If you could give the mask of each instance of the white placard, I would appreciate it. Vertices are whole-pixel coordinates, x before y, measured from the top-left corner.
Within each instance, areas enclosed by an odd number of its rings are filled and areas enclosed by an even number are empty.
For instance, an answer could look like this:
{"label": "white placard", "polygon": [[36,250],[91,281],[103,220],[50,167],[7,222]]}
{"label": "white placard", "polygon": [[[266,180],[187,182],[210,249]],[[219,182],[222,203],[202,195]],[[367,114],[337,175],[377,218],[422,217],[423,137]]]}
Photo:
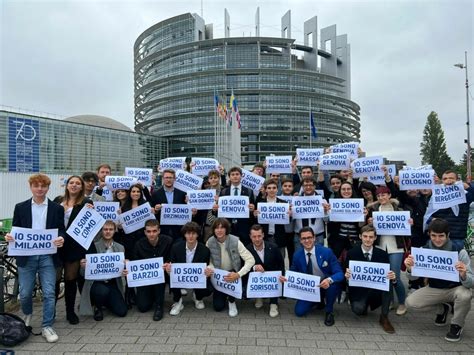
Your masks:
{"label": "white placard", "polygon": [[110,191],[114,191],[120,189],[129,190],[133,184],[135,184],[139,181],[135,178],[130,176],[110,176],[110,175],[105,177],[105,183],[107,187]]}
{"label": "white placard", "polygon": [[432,189],[434,186],[434,170],[420,170],[402,170],[399,172],[399,176],[400,190],[405,190],[428,189]]}
{"label": "white placard", "polygon": [[258,224],[289,224],[289,203],[258,203]]}
{"label": "white placard", "polygon": [[292,201],[294,196],[290,195],[279,195],[281,196],[277,196],[277,198],[289,203],[290,204],[292,204]]}
{"label": "white placard", "polygon": [[[385,178],[383,171],[382,172],[371,176],[368,176],[368,181],[374,184],[375,185],[386,185]],[[388,164],[390,165],[385,165],[388,171],[389,176],[393,179],[397,174],[396,165],[394,164]]]}
{"label": "white placard", "polygon": [[160,160],[159,165],[159,171],[162,172],[167,169],[175,170],[180,170],[184,168],[185,164],[185,157],[176,157],[172,158],[168,158]]}
{"label": "white placard", "polygon": [[[108,187],[104,185],[101,190],[102,190],[100,196],[104,197],[106,201],[113,201],[113,192],[107,188]],[[93,190],[93,192],[97,193],[98,186],[95,186]]]}
{"label": "white placard", "polygon": [[372,176],[382,173],[381,167],[383,164],[383,156],[375,156],[373,157],[367,157],[359,158],[355,160],[351,163],[351,167],[353,171],[353,177],[358,178]]}
{"label": "white placard", "polygon": [[183,170],[178,170],[176,173],[176,179],[174,185],[174,187],[185,192],[192,190],[197,190],[201,189],[203,181],[203,179],[199,177],[187,172]]}
{"label": "white placard", "polygon": [[325,215],[323,205],[322,206],[323,201],[322,196],[318,195],[312,196],[294,196],[292,202],[292,215],[293,219],[323,218]]}
{"label": "white placard", "polygon": [[207,266],[205,263],[174,263],[171,265],[170,282],[170,287],[173,288],[196,289],[205,289],[207,280],[204,272]]}
{"label": "white placard", "polygon": [[46,229],[42,230],[16,227],[12,227],[10,233],[14,239],[14,241],[8,243],[8,256],[23,256],[42,255],[57,254],[57,248],[53,242],[58,238],[58,229]]}
{"label": "white placard", "polygon": [[119,215],[118,211],[120,204],[121,203],[117,202],[107,202],[97,201],[95,202],[94,203],[94,209],[106,220],[111,220],[118,223]]}
{"label": "white placard", "polygon": [[313,302],[320,302],[320,277],[312,275],[290,271],[287,271],[286,274],[287,281],[284,286],[283,296],[285,297]]}
{"label": "white placard", "polygon": [[119,215],[119,220],[125,233],[128,234],[138,230],[144,227],[147,220],[156,219],[152,211],[150,204],[148,202],[130,210]]}
{"label": "white placard", "polygon": [[152,169],[142,168],[132,168],[128,167],[126,168],[125,169],[125,175],[130,177],[134,177],[138,180],[137,181],[141,183],[145,186],[152,186],[153,184],[153,171]]}
{"label": "white placard", "polygon": [[92,208],[89,208],[85,205],[78,214],[66,232],[71,237],[79,244],[85,249],[88,250],[92,242],[95,237],[100,231],[105,222],[104,218],[96,211]]}
{"label": "white placard", "polygon": [[296,150],[297,166],[317,166],[320,155],[321,157],[324,153],[324,148],[297,148]]}
{"label": "white placard", "polygon": [[335,154],[333,153],[331,154],[325,154],[319,157],[320,164],[319,165],[321,171],[332,170],[344,170],[350,168],[350,158],[348,153],[339,153]]}
{"label": "white placard", "polygon": [[459,272],[455,269],[455,265],[458,261],[458,252],[454,251],[446,251],[423,248],[411,248],[411,255],[413,256],[415,264],[411,270],[412,276],[434,278],[456,282],[460,282]]}
{"label": "white placard", "polygon": [[433,203],[433,207],[436,209],[443,209],[452,207],[461,204],[466,203],[466,195],[462,181],[459,181],[452,185],[435,185],[433,189],[433,193],[432,197]]}
{"label": "white placard", "polygon": [[410,211],[395,211],[391,212],[373,212],[372,216],[373,218],[373,225],[376,231],[376,235],[384,235],[407,236],[411,236],[411,227],[409,223],[410,215]]}
{"label": "white placard", "polygon": [[214,204],[216,203],[215,199],[216,195],[216,189],[209,189],[207,190],[191,190],[187,192],[188,202],[189,206],[198,210],[208,210],[212,209]]}
{"label": "white placard", "polygon": [[358,157],[358,153],[359,143],[357,142],[349,142],[347,143],[342,143],[334,145],[330,147],[332,153],[349,153],[349,157],[352,159],[357,159]]}
{"label": "white placard", "polygon": [[192,169],[192,173],[197,176],[207,176],[210,171],[215,170],[219,171],[219,163],[216,159],[206,158],[197,158],[193,157],[191,165]]}
{"label": "white placard", "polygon": [[129,287],[137,287],[160,284],[164,283],[165,279],[163,267],[163,257],[157,257],[155,258],[151,258],[132,261],[127,261],[126,267],[128,271],[127,278],[127,283]]}
{"label": "white placard", "polygon": [[106,280],[114,278],[121,277],[123,271],[125,267],[125,260],[123,252],[115,252],[109,253],[86,254],[86,263],[85,274],[84,276],[86,280]]}
{"label": "white placard", "polygon": [[265,181],[265,178],[258,175],[245,169],[242,169],[242,175],[241,184],[245,187],[252,190],[255,196],[259,195],[260,190],[263,185]]}
{"label": "white placard", "polygon": [[279,280],[279,278],[282,274],[281,271],[267,271],[263,272],[250,272],[247,285],[247,294],[246,294],[248,298],[273,298],[282,296],[283,289],[282,284]]}
{"label": "white placard", "polygon": [[292,156],[267,156],[266,159],[266,173],[269,174],[275,173],[284,174],[291,174],[293,170],[292,167]]}
{"label": "white placard", "polygon": [[349,280],[349,287],[360,287],[380,290],[385,291],[389,291],[390,287],[390,281],[388,278],[388,273],[390,270],[390,264],[349,260],[349,268],[351,272],[351,276]]}
{"label": "white placard", "polygon": [[232,282],[227,282],[223,279],[231,272],[226,270],[218,269],[214,269],[214,274],[210,277],[212,285],[218,291],[231,296],[238,299],[242,299],[242,282],[241,277]]}
{"label": "white placard", "polygon": [[249,200],[248,196],[220,196],[218,202],[218,217],[221,218],[249,218]]}
{"label": "white placard", "polygon": [[160,215],[160,225],[183,225],[192,220],[192,207],[187,205],[181,204],[162,204]]}
{"label": "white placard", "polygon": [[365,222],[364,207],[364,200],[359,198],[339,198],[337,199],[329,199],[329,203],[331,208],[329,213],[329,217],[330,221],[335,222]]}

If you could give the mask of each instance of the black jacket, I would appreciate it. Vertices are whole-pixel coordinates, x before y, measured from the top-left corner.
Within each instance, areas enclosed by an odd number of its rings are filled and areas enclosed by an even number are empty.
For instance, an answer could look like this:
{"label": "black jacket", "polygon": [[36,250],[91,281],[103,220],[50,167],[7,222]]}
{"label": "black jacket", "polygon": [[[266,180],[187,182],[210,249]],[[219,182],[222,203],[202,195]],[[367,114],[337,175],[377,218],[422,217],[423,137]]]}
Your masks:
{"label": "black jacket", "polygon": [[282,271],[282,274],[284,274],[285,270],[284,260],[280,251],[277,245],[271,242],[265,241],[264,244],[264,260],[262,261],[254,248],[253,244],[251,243],[246,246],[253,256],[255,260],[255,265],[262,265],[265,271]]}
{"label": "black jacket", "polygon": [[142,238],[136,242],[132,255],[132,260],[139,260],[152,258],[159,257],[163,257],[163,262],[165,263],[170,261],[170,255],[171,249],[173,242],[172,238],[164,234],[160,234],[157,245],[154,247],[150,244],[147,238]]}
{"label": "black jacket", "polygon": [[[186,242],[184,241],[182,242],[176,243],[172,246],[170,260],[173,263],[186,263]],[[195,253],[192,262],[195,263],[204,263],[208,265],[210,261],[210,250],[203,244],[198,242],[197,244]]]}

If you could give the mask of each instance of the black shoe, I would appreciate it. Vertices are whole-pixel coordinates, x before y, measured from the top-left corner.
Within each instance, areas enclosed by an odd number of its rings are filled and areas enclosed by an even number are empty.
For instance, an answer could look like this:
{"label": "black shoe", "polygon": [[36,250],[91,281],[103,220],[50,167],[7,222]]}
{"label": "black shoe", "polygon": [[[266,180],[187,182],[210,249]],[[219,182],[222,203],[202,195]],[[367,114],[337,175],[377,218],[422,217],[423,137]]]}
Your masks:
{"label": "black shoe", "polygon": [[96,307],[94,310],[94,315],[93,317],[95,321],[102,321],[103,319],[103,311],[99,308]]}
{"label": "black shoe", "polygon": [[331,312],[326,312],[324,324],[327,326],[333,326],[335,322],[334,318],[334,314]]}
{"label": "black shoe", "polygon": [[160,321],[163,317],[163,312],[162,307],[156,307],[153,317],[153,320],[156,321]]}
{"label": "black shoe", "polygon": [[71,313],[67,313],[67,317],[66,317],[68,321],[71,325],[75,325],[79,323],[79,319],[75,312],[69,312]]}
{"label": "black shoe", "polygon": [[456,324],[451,324],[450,329],[445,338],[445,340],[452,342],[458,342],[461,338],[461,336],[463,329],[462,327]]}
{"label": "black shoe", "polygon": [[446,324],[448,313],[449,313],[451,308],[450,304],[446,303],[443,303],[443,313],[441,314],[437,314],[436,317],[435,322],[434,322],[436,326],[443,326]]}

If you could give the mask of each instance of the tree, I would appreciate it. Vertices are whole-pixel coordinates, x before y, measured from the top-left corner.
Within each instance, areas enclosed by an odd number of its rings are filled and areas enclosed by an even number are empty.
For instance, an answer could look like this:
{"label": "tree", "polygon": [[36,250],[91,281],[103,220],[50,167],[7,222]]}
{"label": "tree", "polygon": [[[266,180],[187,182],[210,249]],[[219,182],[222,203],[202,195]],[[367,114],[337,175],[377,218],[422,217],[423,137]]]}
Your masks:
{"label": "tree", "polygon": [[426,124],[423,131],[423,140],[420,144],[421,149],[420,154],[422,158],[422,164],[431,164],[436,173],[440,176],[446,170],[454,169],[456,165],[447,152],[446,144],[443,130],[440,121],[436,112],[433,111],[428,115]]}

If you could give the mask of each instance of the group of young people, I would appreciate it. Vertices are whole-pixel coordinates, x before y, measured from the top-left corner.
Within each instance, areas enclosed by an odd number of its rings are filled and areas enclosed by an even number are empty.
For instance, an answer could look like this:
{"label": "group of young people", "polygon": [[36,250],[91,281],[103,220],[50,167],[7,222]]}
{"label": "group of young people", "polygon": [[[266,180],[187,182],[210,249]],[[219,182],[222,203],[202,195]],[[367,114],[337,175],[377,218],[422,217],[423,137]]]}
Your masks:
{"label": "group of young people", "polygon": [[[239,315],[235,298],[214,288],[210,281],[215,268],[230,272],[223,278],[228,283],[242,278],[244,285],[249,272],[282,271],[280,281],[285,283],[285,257],[289,262],[291,271],[320,276],[321,303],[297,300],[295,306],[295,316],[307,315],[314,307],[325,310],[324,325],[334,325],[334,304],[349,299],[351,309],[356,315],[365,316],[368,310],[381,307],[380,324],[387,333],[396,332],[388,317],[396,293],[396,314],[402,316],[410,309],[438,306],[435,325],[446,325],[450,310],[454,312],[445,340],[460,341],[466,317],[470,309],[474,279],[469,257],[463,246],[467,230],[469,206],[474,199],[474,186],[465,182],[466,202],[453,209],[429,209],[430,190],[400,191],[396,178],[392,179],[385,168],[385,185],[379,186],[352,178],[352,171],[345,170],[331,176],[321,171],[316,175],[312,167],[306,166],[287,177],[272,174],[256,195],[242,184],[242,169],[234,166],[226,173],[222,170],[212,170],[204,180],[203,188],[215,189],[217,196],[249,196],[248,218],[218,218],[218,198],[212,210],[193,210],[193,221],[183,225],[160,225],[160,211],[164,204],[187,204],[186,193],[174,187],[176,175],[174,170],[165,169],[162,173],[162,186],[151,190],[138,183],[127,190],[114,190],[113,199],[119,203],[121,214],[148,202],[156,218],[146,221],[144,228],[128,234],[113,221],[106,221],[88,251],[65,232],[83,208],[93,208],[94,201],[104,201],[105,177],[111,174],[111,167],[104,163],[95,171],[67,178],[64,195],[51,201],[46,197],[51,181],[45,174],[33,174],[29,180],[32,198],[15,205],[13,226],[34,229],[58,229],[58,237],[54,242],[58,249],[58,254],[17,257],[20,285],[21,308],[26,324],[31,323],[32,307],[32,293],[37,273],[40,277],[43,294],[42,334],[49,343],[59,339],[53,327],[59,282],[64,274],[66,317],[71,324],[77,324],[80,320],[76,312],[77,289],[81,293],[79,314],[93,316],[96,321],[102,321],[105,309],[122,318],[134,304],[141,313],[153,310],[153,320],[158,321],[163,318],[166,283],[132,288],[128,287],[124,278],[128,272],[126,266],[121,277],[98,281],[84,280],[85,255],[95,253],[124,252],[126,260],[141,260],[163,256],[165,273],[169,274],[173,263],[206,263],[207,288],[193,290],[193,301],[196,309],[206,308],[203,299],[212,295],[212,305],[215,311],[222,311],[227,307],[230,318]],[[319,194],[327,201],[332,198],[364,198],[365,207],[365,222],[333,222],[328,217],[301,219],[290,218],[288,224],[257,224],[260,202],[286,203],[294,196],[313,196]],[[458,282],[412,277],[410,272],[415,262],[408,254],[411,246],[459,252],[459,262],[454,266],[459,273]],[[390,264],[390,292],[349,286],[350,260]],[[411,216],[412,237],[389,235],[378,236],[372,224],[372,212],[408,210]],[[169,314],[178,315],[184,308],[183,297],[188,292],[183,289],[170,289],[174,299]],[[408,297],[400,274],[405,267],[413,292]],[[442,176],[442,184],[453,185],[457,179],[455,172],[447,171]],[[269,317],[278,317],[278,297],[269,300]],[[252,172],[266,178],[264,164],[257,164]],[[262,308],[264,304],[262,299],[255,299],[255,308]],[[325,213],[329,212],[330,206],[324,202]],[[7,241],[14,242],[13,235],[7,235]]]}

